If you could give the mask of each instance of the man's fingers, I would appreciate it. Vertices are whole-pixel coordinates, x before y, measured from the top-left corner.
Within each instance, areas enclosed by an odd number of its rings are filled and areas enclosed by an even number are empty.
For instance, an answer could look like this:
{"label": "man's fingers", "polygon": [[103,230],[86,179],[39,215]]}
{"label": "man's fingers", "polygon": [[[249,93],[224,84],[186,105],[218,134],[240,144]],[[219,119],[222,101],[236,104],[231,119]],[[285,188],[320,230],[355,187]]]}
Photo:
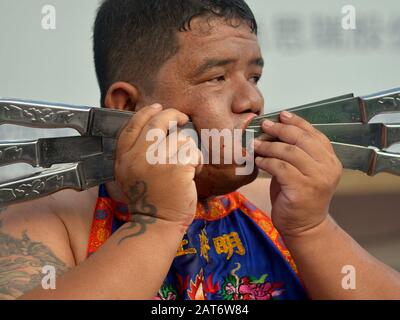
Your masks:
{"label": "man's fingers", "polygon": [[262,127],[263,131],[267,134],[277,138],[281,141],[288,144],[294,145],[305,151],[308,154],[314,159],[318,161],[322,160],[323,155],[322,151],[326,149],[321,142],[321,138],[308,131],[298,127],[292,125],[281,123],[275,123],[271,121],[267,120],[263,122]]}
{"label": "man's fingers", "polygon": [[267,172],[274,177],[276,177],[276,179],[281,186],[293,184],[293,181],[299,181],[303,176],[300,171],[290,164],[282,160],[274,158],[267,158],[257,157],[256,160],[256,164],[258,168]]}
{"label": "man's fingers", "polygon": [[144,127],[150,119],[162,110],[162,106],[159,104],[153,104],[155,105],[148,106],[142,109],[134,115],[126,126],[121,133],[119,137],[117,149],[117,154],[123,154],[129,151],[135,143]]}
{"label": "man's fingers", "polygon": [[307,132],[318,137],[322,144],[329,150],[333,152],[333,148],[331,142],[323,133],[318,130],[311,124],[307,121],[300,117],[292,113],[285,111],[280,114],[280,119],[282,123],[295,126],[302,129]]}
{"label": "man's fingers", "polygon": [[292,113],[285,111],[280,114],[280,119],[282,123],[292,125],[302,129],[305,131],[309,132],[310,134],[314,134],[316,130],[311,124],[302,118]]}
{"label": "man's fingers", "polygon": [[204,158],[202,153],[192,138],[188,136],[179,136],[179,140],[176,139],[176,136],[169,136],[157,146],[158,154],[163,154],[163,163],[167,164],[190,165],[196,167],[204,163]]}
{"label": "man's fingers", "polygon": [[[285,161],[292,165],[305,175],[308,176],[313,174],[316,163],[314,159],[312,158],[305,152],[297,146],[284,143],[280,142],[264,142],[255,140],[254,146],[256,154],[263,157],[270,158],[274,158]],[[311,165],[314,161],[315,165]]]}
{"label": "man's fingers", "polygon": [[147,148],[146,154],[146,158],[149,164],[174,165],[190,165],[196,168],[204,163],[204,156],[191,136],[183,135],[181,131],[178,136],[174,135],[169,135],[159,142],[153,144]]}
{"label": "man's fingers", "polygon": [[[145,146],[146,148],[153,143],[146,138],[152,136],[163,136],[165,139],[170,129],[178,129],[177,127],[183,126],[189,121],[189,117],[183,113],[175,109],[168,109],[161,112],[155,116],[151,118],[151,120],[147,122],[142,131],[138,139],[145,142]],[[175,125],[175,127],[172,126]]]}

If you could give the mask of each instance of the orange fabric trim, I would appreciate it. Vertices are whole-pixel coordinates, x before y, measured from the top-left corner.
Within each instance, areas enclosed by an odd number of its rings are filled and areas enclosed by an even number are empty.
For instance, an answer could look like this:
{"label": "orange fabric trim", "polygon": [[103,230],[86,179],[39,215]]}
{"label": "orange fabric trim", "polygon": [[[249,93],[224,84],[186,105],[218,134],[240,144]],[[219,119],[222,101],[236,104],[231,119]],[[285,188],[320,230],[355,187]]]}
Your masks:
{"label": "orange fabric trim", "polygon": [[[240,193],[236,193],[236,195],[239,199],[240,209],[256,223],[264,232],[271,240],[278,249],[297,275],[299,276],[298,269],[289,251],[285,245],[279,233],[273,224],[271,218],[264,213],[264,212],[257,208],[250,202]],[[249,208],[250,205],[253,208]]]}
{"label": "orange fabric trim", "polygon": [[[212,199],[205,202],[198,202],[197,207],[196,216],[195,214],[195,219],[200,219],[208,221],[214,221],[219,220],[227,216],[235,209],[239,207],[238,199],[234,193],[221,197],[216,197]],[[223,200],[227,201],[229,207],[224,207]]]}
{"label": "orange fabric trim", "polygon": [[105,243],[109,238],[111,236],[113,219],[113,204],[111,199],[104,198],[98,197],[96,205],[94,212],[93,219],[88,245],[87,256],[89,256],[97,251],[97,249]]}

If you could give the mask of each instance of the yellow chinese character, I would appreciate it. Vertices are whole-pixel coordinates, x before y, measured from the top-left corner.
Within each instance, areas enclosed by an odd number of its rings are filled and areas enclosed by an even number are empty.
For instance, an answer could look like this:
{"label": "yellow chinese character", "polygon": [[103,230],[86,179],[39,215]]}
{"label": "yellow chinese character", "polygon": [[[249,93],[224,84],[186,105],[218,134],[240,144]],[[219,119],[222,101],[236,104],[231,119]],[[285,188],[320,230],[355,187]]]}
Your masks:
{"label": "yellow chinese character", "polygon": [[200,251],[201,249],[200,256],[203,257],[207,262],[207,263],[209,262],[209,258],[208,253],[210,249],[209,243],[205,229],[204,231],[203,229],[200,235],[199,234],[200,244]]}
{"label": "yellow chinese character", "polygon": [[[246,253],[245,249],[240,238],[239,237],[238,233],[234,232],[232,232],[232,233],[221,236],[213,239],[215,248],[218,255],[219,254],[228,254],[227,259],[228,260],[230,260],[234,252],[242,256]],[[236,249],[235,251],[233,250]]]}
{"label": "yellow chinese character", "polygon": [[181,245],[177,253],[177,257],[185,255],[196,254],[197,252],[198,251],[194,248],[186,248],[185,250],[185,246],[188,245],[189,241],[184,239],[183,239],[181,243]]}

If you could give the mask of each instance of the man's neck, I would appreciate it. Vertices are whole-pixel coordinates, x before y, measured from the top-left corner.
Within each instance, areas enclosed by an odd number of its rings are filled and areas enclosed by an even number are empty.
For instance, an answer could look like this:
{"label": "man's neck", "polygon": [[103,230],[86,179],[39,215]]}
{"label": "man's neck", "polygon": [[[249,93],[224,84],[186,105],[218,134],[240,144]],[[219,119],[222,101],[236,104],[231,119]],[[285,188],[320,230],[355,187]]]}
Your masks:
{"label": "man's neck", "polygon": [[106,184],[105,185],[106,189],[109,196],[115,201],[122,203],[128,204],[129,202],[128,198],[125,195],[116,182],[111,182]]}

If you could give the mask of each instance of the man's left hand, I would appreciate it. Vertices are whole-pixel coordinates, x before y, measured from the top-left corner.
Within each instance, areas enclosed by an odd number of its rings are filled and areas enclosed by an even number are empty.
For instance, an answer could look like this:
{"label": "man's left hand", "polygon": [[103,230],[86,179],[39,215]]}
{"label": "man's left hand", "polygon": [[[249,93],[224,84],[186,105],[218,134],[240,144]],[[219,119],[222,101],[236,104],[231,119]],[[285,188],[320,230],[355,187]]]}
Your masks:
{"label": "man's left hand", "polygon": [[265,133],[278,139],[278,142],[266,142],[256,140],[254,146],[257,157],[256,163],[259,168],[269,173],[273,176],[271,187],[272,219],[275,226],[283,236],[298,236],[305,232],[318,226],[328,217],[330,203],[336,188],[340,180],[342,172],[342,165],[335,153],[329,139],[313,127],[310,123],[295,115],[284,111],[280,117],[282,123],[274,123],[268,120],[263,123],[262,128]]}

